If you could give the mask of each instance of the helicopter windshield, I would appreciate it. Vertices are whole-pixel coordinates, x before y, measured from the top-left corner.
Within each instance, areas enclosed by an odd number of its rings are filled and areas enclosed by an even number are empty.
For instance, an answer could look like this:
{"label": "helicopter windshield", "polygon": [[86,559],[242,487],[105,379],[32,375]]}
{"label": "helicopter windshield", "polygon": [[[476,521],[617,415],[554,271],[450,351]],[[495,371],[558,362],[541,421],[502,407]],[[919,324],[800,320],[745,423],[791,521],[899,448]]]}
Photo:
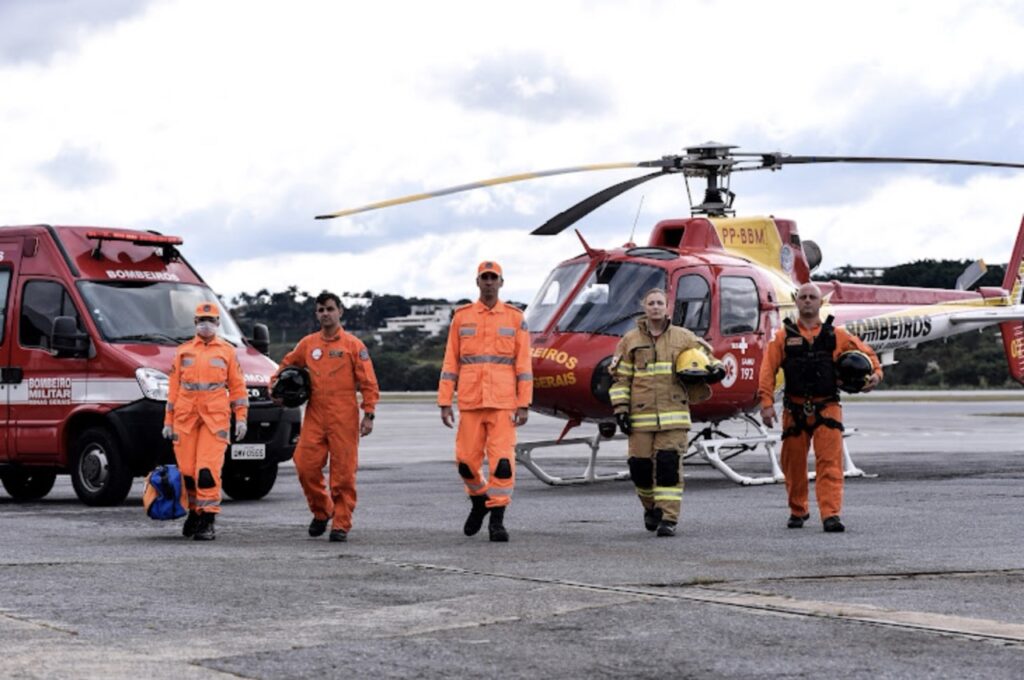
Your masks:
{"label": "helicopter windshield", "polygon": [[586,261],[560,266],[553,270],[525,312],[525,319],[530,329],[540,332],[546,328],[555,312],[559,309],[574,287],[587,266]]}
{"label": "helicopter windshield", "polygon": [[612,335],[622,335],[634,326],[634,320],[642,311],[640,299],[650,288],[665,288],[665,271],[657,267],[622,261],[604,261],[596,267],[559,321],[557,327],[561,331],[598,333]]}

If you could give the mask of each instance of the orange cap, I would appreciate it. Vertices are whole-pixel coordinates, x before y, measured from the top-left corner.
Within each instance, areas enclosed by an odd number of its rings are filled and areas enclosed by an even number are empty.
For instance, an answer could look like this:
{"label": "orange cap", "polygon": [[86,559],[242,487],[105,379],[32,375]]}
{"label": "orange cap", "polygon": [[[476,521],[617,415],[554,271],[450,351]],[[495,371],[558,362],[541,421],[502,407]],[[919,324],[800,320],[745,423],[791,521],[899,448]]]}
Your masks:
{"label": "orange cap", "polygon": [[195,317],[213,317],[219,319],[219,311],[217,306],[215,303],[207,302],[203,302],[198,305],[195,310]]}
{"label": "orange cap", "polygon": [[498,276],[502,276],[502,268],[497,262],[491,261],[483,261],[478,266],[478,271],[477,269],[478,276],[483,273],[490,272],[497,274]]}

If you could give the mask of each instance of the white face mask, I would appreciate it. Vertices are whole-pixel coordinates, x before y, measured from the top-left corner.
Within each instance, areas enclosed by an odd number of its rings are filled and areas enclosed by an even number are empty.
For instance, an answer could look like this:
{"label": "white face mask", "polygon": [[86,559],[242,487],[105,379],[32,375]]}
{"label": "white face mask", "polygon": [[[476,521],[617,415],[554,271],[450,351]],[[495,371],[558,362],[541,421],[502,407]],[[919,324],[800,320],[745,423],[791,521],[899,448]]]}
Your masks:
{"label": "white face mask", "polygon": [[216,334],[217,328],[217,324],[207,321],[195,323],[196,333],[202,337],[207,338],[211,337]]}

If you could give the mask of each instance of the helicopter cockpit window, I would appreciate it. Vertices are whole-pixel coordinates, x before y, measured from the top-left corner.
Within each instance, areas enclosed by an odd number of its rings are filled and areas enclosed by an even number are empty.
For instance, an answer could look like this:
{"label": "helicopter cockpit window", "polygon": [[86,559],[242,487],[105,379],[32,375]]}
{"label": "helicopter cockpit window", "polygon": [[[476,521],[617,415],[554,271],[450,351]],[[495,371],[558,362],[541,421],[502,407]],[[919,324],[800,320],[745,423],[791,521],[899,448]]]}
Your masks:
{"label": "helicopter cockpit window", "polygon": [[525,312],[525,320],[532,331],[541,332],[546,328],[555,312],[563,303],[578,281],[589,263],[581,262],[561,266],[552,271],[543,285]]}
{"label": "helicopter cockpit window", "polygon": [[676,287],[676,298],[673,316],[673,324],[682,326],[701,336],[706,334],[710,326],[710,291],[707,281],[701,275],[685,275],[680,278]]}
{"label": "helicopter cockpit window", "polygon": [[758,329],[759,313],[759,300],[756,286],[753,280],[747,277],[723,276],[719,278],[720,312],[720,327],[723,335],[731,335],[754,332]]}
{"label": "helicopter cockpit window", "polygon": [[635,325],[634,319],[642,312],[641,297],[650,288],[665,288],[665,271],[659,268],[622,261],[604,261],[592,272],[556,326],[560,331],[596,333],[621,336]]}

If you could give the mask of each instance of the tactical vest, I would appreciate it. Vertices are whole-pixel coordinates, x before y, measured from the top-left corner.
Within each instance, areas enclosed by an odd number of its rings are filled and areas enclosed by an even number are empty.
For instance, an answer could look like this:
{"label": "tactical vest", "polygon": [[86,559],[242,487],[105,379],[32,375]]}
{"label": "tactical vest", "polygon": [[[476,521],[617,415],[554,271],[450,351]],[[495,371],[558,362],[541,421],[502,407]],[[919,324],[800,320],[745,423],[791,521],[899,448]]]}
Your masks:
{"label": "tactical vest", "polygon": [[785,354],[782,364],[785,380],[785,393],[786,397],[811,398],[818,399],[828,397],[838,400],[837,378],[833,356],[836,345],[836,337],[832,323],[833,317],[829,316],[822,325],[821,330],[811,343],[802,336],[795,322],[789,319],[784,320],[786,335],[784,350]]}

